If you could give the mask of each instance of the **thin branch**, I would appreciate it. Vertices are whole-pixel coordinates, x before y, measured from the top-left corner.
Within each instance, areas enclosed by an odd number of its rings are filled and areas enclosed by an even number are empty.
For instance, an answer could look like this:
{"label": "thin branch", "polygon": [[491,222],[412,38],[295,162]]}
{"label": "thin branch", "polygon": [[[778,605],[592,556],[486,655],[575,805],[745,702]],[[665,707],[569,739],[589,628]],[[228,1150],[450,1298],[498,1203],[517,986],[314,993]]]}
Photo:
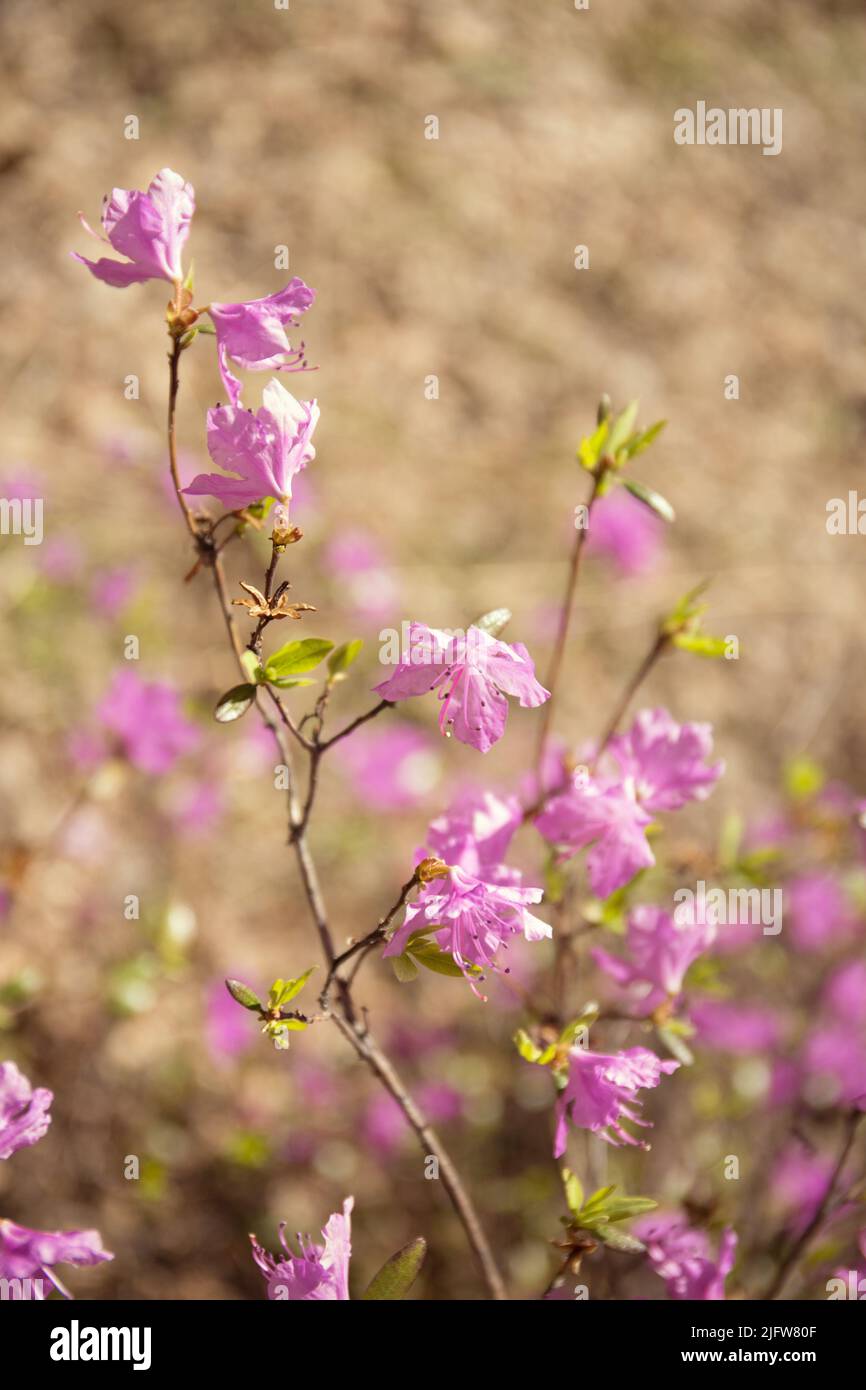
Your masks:
{"label": "thin branch", "polygon": [[[305,833],[316,788],[315,770],[324,751],[391,705],[384,700],[328,740],[308,740],[293,725],[278,696],[268,686],[268,693],[279,716],[279,724],[271,715],[258,689],[255,704],[265,724],[273,733],[289,773],[289,841],[296,858],[304,890],[329,972],[328,981],[333,982],[337,958],[316,868]],[[437,1158],[440,1176],[477,1259],[490,1295],[497,1300],[507,1299],[505,1286],[471,1200],[448,1153],[380,1047],[374,1041],[366,1024],[358,1025],[349,983],[338,978],[339,1000],[330,1016],[358,1055],[396,1101],[419,1140],[424,1155]],[[173,483],[190,532],[213,572],[215,589],[238,666],[244,675],[243,649],[227,592],[220,556],[199,535],[181,492],[176,462],[175,427],[176,402],[179,382],[178,365],[180,349],[176,339],[170,359],[171,373],[168,424],[170,466]],[[282,730],[287,731],[304,746],[311,758],[310,781],[304,808],[298,811],[290,753]],[[385,921],[389,922],[399,909],[411,885],[410,881]]]}
{"label": "thin branch", "polygon": [[625,688],[599,741],[594,761],[597,762],[615,734],[633,698],[659,659],[669,647],[671,639],[667,633],[659,632],[655,638],[652,645]]}
{"label": "thin branch", "polygon": [[847,1163],[856,1138],[858,1126],[863,1117],[863,1112],[855,1111],[848,1117],[842,1146],[831,1178],[823,1198],[811,1219],[794,1243],[781,1263],[776,1275],[763,1297],[767,1301],[779,1298],[786,1283],[796,1264],[828,1217],[840,1184],[844,1168]]}

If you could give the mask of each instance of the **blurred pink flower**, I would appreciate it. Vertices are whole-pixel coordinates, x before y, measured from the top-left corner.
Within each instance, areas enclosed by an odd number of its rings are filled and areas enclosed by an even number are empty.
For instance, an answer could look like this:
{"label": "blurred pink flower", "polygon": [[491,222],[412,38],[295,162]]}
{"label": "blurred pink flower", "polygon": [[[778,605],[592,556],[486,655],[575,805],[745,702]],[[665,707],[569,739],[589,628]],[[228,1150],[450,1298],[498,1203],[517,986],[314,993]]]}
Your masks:
{"label": "blurred pink flower", "polygon": [[467,791],[459,795],[447,811],[431,822],[426,839],[429,851],[449,865],[458,867],[479,878],[486,878],[485,870],[499,866],[508,851],[511,840],[522,822],[522,809],[516,797],[499,795],[488,791]]}
{"label": "blurred pink flower", "polygon": [[181,259],[195,205],[193,187],[172,170],[165,168],[153,179],[146,193],[115,188],[103,204],[101,220],[105,237],[99,237],[79,213],[84,228],[98,240],[106,241],[126,262],[105,258],[93,263],[77,253],[72,253],[74,259],[85,265],[95,277],[114,287],[122,287],[156,278],[175,283],[184,280]]}
{"label": "blurred pink flower", "polygon": [[66,584],[75,580],[80,574],[83,562],[82,548],[75,538],[67,536],[55,536],[44,543],[40,549],[38,558],[40,571],[51,583]]}
{"label": "blurred pink flower", "polygon": [[651,813],[680,809],[690,800],[705,800],[724,771],[724,762],[708,765],[705,760],[711,756],[713,745],[711,725],[704,723],[677,724],[665,709],[640,710],[628,732],[611,740],[609,751],[619,765],[623,779],[633,781],[636,799]]}
{"label": "blurred pink flower", "polygon": [[777,1047],[784,1037],[786,1020],[777,1011],[765,1006],[749,1006],[723,1000],[704,999],[696,1002],[689,1007],[689,1016],[696,1028],[698,1040],[705,1045],[734,1053],[758,1052]]}
{"label": "blurred pink flower", "polygon": [[132,670],[121,670],[116,673],[107,694],[97,709],[97,715],[103,727],[117,739],[124,754],[132,764],[144,772],[159,774],[168,771],[180,756],[196,745],[199,739],[199,730],[182,715],[178,695],[174,688],[163,682],[145,682]]}
{"label": "blurred pink flower", "polygon": [[137,581],[134,570],[128,566],[119,566],[98,571],[94,574],[91,590],[91,600],[94,610],[106,618],[113,619],[125,608],[134,593]]}
{"label": "blurred pink flower", "polygon": [[436,748],[429,735],[409,724],[402,722],[378,728],[361,728],[352,737],[335,744],[333,755],[348,775],[358,798],[369,807],[382,812],[400,812],[416,805],[435,787],[441,776],[441,762]]}
{"label": "blurred pink flower", "polygon": [[237,303],[211,303],[208,311],[215,325],[220,372],[232,406],[238,406],[242,387],[229,368],[229,358],[245,369],[258,370],[297,371],[306,370],[303,342],[298,349],[293,349],[286,333],[286,327],[298,326],[298,316],[308,310],[315,298],[316,292],[295,276],[283,290],[257,300]]}
{"label": "blurred pink flower", "polygon": [[286,504],[290,500],[294,475],[316,456],[311,440],[319,417],[317,402],[299,402],[274,378],[262,392],[263,404],[256,413],[234,406],[219,406],[207,412],[207,439],[209,454],[218,466],[238,476],[230,478],[224,474],[199,474],[183,490],[187,495],[211,495],[232,510],[237,510],[268,497]]}
{"label": "blurred pink flower", "polygon": [[866,961],[858,957],[840,966],[830,977],[825,986],[822,995],[822,1005],[831,1015],[856,1027],[866,1027]]}
{"label": "blurred pink flower", "polygon": [[344,1201],[342,1214],[333,1214],[323,1230],[324,1246],[316,1245],[309,1236],[298,1236],[301,1255],[295,1255],[285,1240],[286,1222],[280,1223],[279,1236],[284,1254],[275,1257],[268,1252],[251,1236],[253,1257],[267,1281],[269,1299],[291,1301],[312,1300],[345,1301],[349,1300],[348,1279],[351,1251],[351,1214],[354,1202],[351,1196]]}
{"label": "blurred pink flower", "polygon": [[835,1166],[834,1161],[807,1148],[801,1141],[791,1141],[778,1159],[772,1178],[772,1195],[789,1216],[789,1229],[796,1235],[807,1226],[827,1194]]}
{"label": "blurred pink flower", "polygon": [[664,524],[644,505],[633,497],[623,488],[619,487],[598,499],[593,506],[586,541],[587,553],[603,554],[610,558],[623,576],[633,576],[648,573],[656,567],[663,544]]}
{"label": "blurred pink flower", "polygon": [[646,1048],[636,1047],[613,1054],[594,1053],[579,1046],[570,1048],[568,1080],[556,1103],[556,1128],[554,1142],[554,1157],[559,1159],[566,1149],[568,1125],[589,1130],[615,1146],[627,1145],[648,1147],[623,1127],[623,1121],[649,1128],[649,1123],[640,1119],[634,1110],[643,1104],[636,1097],[640,1089],[657,1087],[663,1074],[672,1074],[681,1064],[673,1060],[662,1060]]}
{"label": "blurred pink flower", "polygon": [[857,925],[854,914],[841,886],[831,874],[822,872],[813,872],[793,878],[785,888],[786,904],[791,939],[798,950],[807,951],[822,950],[835,941],[851,936]]}
{"label": "blurred pink flower", "polygon": [[866,1036],[844,1023],[833,1021],[811,1030],[806,1040],[803,1051],[803,1063],[808,1080],[807,1095],[816,1105],[852,1107],[861,1110],[866,1109]]}
{"label": "blurred pink flower", "polygon": [[374,688],[383,699],[393,702],[437,690],[442,707],[438,718],[441,732],[486,753],[503,735],[507,715],[506,694],[516,697],[523,707],[537,707],[550,697],[535,678],[533,662],[522,643],[508,645],[473,625],[466,634],[455,635],[414,622],[409,625],[409,648],[393,674]]}
{"label": "blurred pink flower", "polygon": [[[377,1095],[369,1102],[362,1123],[364,1137],[371,1148],[384,1156],[388,1156],[396,1150],[411,1133],[402,1110],[390,1095]],[[461,1117],[464,1100],[458,1091],[444,1083],[433,1082],[416,1088],[418,1104],[431,1123],[439,1125],[452,1122]]]}
{"label": "blurred pink flower", "polygon": [[682,990],[684,977],[691,964],[715,941],[716,927],[708,923],[682,924],[661,908],[641,904],[629,913],[627,933],[628,958],[616,957],[601,949],[593,949],[590,953],[598,965],[618,984],[632,992],[639,1016],[648,1015],[666,999],[676,998]]}
{"label": "blurred pink flower", "polygon": [[[226,988],[224,976],[212,981],[207,991],[205,1015],[205,1035],[209,1053],[213,1061],[220,1063],[230,1060],[248,1051],[258,1040],[257,1030],[250,1026],[251,1022],[248,1012],[239,1007]],[[231,978],[246,978],[243,971],[227,972]]]}
{"label": "blurred pink flower", "polygon": [[364,531],[356,529],[340,533],[327,544],[325,550],[325,564],[328,570],[341,579],[340,590],[341,598],[350,602],[359,616],[372,622],[383,620],[394,611],[398,598],[397,586],[381,547],[373,537]]}
{"label": "blurred pink flower", "polygon": [[224,795],[221,787],[215,782],[201,779],[187,782],[174,789],[171,804],[171,817],[179,832],[194,838],[207,836],[218,823],[224,812]]}
{"label": "blurred pink flower", "polygon": [[39,1286],[42,1276],[65,1296],[70,1296],[53,1272],[53,1267],[60,1263],[83,1267],[114,1259],[113,1254],[103,1249],[99,1233],[94,1230],[74,1230],[63,1232],[45,1232],[29,1229],[7,1220],[0,1220],[0,1278],[7,1280],[36,1280],[30,1288],[31,1297],[37,1301],[44,1300],[53,1289],[45,1290]]}
{"label": "blurred pink flower", "polygon": [[34,1145],[46,1134],[51,1122],[49,1110],[53,1100],[53,1092],[44,1088],[34,1088],[13,1061],[0,1064],[0,1159],[4,1160],[20,1149]]}
{"label": "blurred pink flower", "polygon": [[632,1225],[632,1232],[647,1245],[647,1259],[656,1273],[665,1281],[670,1299],[720,1301],[725,1299],[725,1281],[734,1264],[738,1237],[731,1227],[726,1227],[721,1234],[718,1257],[714,1260],[711,1255],[709,1238],[704,1231],[690,1228],[676,1215],[652,1214],[641,1218]]}

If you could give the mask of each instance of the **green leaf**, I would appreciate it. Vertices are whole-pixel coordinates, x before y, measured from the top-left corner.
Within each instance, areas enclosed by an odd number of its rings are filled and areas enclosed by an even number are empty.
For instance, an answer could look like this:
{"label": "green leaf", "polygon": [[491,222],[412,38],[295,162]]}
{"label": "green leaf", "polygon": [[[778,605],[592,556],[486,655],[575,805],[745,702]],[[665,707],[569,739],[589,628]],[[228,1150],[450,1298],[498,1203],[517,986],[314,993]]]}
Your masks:
{"label": "green leaf", "polygon": [[343,644],[335,649],[328,658],[327,664],[331,683],[345,678],[345,673],[357,658],[363,646],[363,639],[355,639]]}
{"label": "green leaf", "polygon": [[508,609],[503,607],[486,612],[471,625],[482,630],[494,638],[498,638],[512,618],[512,612]]}
{"label": "green leaf", "polygon": [[[427,969],[439,974],[451,977],[462,977],[464,972],[451,955],[442,951],[433,941],[424,941],[411,945],[410,954],[415,961]],[[469,973],[474,974],[480,973],[478,967],[468,966]]]}
{"label": "green leaf", "polygon": [[245,672],[250,682],[257,684],[261,684],[264,678],[264,673],[255,653],[246,648],[242,654],[241,661]]}
{"label": "green leaf", "polygon": [[663,496],[636,480],[626,478],[623,483],[628,492],[641,502],[663,520],[669,523],[675,522],[675,513],[670,503]]}
{"label": "green leaf", "polygon": [[214,710],[214,717],[218,722],[229,723],[243,716],[254,702],[256,693],[256,685],[248,684],[240,684],[227,691],[219,700]]}
{"label": "green leaf", "polygon": [[643,1197],[622,1197],[620,1198],[611,1198],[605,1207],[605,1216],[607,1220],[614,1222],[630,1219],[656,1209],[658,1204],[655,1200]]}
{"label": "green leaf", "polygon": [[316,682],[310,678],[300,677],[298,678],[283,678],[268,681],[268,683],[279,689],[289,689],[314,685]]}
{"label": "green leaf", "polygon": [[642,433],[634,434],[626,446],[626,457],[630,459],[638,455],[651,445],[668,423],[664,419],[655,423]]}
{"label": "green leaf", "polygon": [[280,1025],[288,1030],[295,1031],[301,1031],[307,1028],[308,1025],[306,1021],[299,1019],[291,1019],[286,1019],[280,1020]]}
{"label": "green leaf", "polygon": [[575,1216],[580,1212],[584,1198],[584,1190],[578,1177],[568,1168],[563,1168],[562,1173],[567,1204],[570,1210]]}
{"label": "green leaf", "polygon": [[245,1008],[254,1011],[261,1011],[264,1007],[255,992],[242,982],[234,979],[227,979],[225,982],[227,990],[236,1001]]}
{"label": "green leaf", "polygon": [[609,420],[605,418],[598,425],[595,431],[588,437],[581,440],[577,452],[577,457],[582,467],[590,471],[594,471],[609,433]]}
{"label": "green leaf", "polygon": [[559,1037],[559,1043],[563,1046],[571,1046],[580,1030],[584,1028],[589,1028],[598,1018],[600,1011],[599,1005],[593,1001],[583,1006],[580,1014],[565,1027]]}
{"label": "green leaf", "polygon": [[625,1253],[642,1253],[646,1247],[639,1239],[620,1230],[613,1226],[608,1227],[602,1226],[595,1229],[595,1234],[599,1236],[606,1246]]}
{"label": "green leaf", "polygon": [[683,650],[709,658],[717,658],[725,656],[727,649],[727,642],[725,638],[712,636],[697,632],[680,632],[672,638],[673,645]]}
{"label": "green leaf", "polygon": [[333,649],[334,644],[326,639],[308,638],[288,642],[267,659],[265,665],[265,677],[270,683],[279,684],[288,678],[292,678],[315,668]]}
{"label": "green leaf", "polygon": [[542,1049],[535,1044],[525,1030],[520,1027],[513,1036],[513,1041],[520,1056],[525,1060],[532,1063],[538,1063],[542,1055]]}
{"label": "green leaf", "polygon": [[607,1199],[615,1190],[615,1183],[596,1190],[587,1201],[580,1213],[582,1217],[596,1213],[602,1210]]}
{"label": "green leaf", "polygon": [[610,428],[604,452],[614,457],[630,438],[633,432],[639,405],[638,401],[634,400],[617,416]]}
{"label": "green leaf", "polygon": [[183,288],[187,290],[192,294],[194,291],[194,259],[191,260],[189,269],[183,283]]}
{"label": "green leaf", "polygon": [[694,1062],[694,1056],[682,1037],[676,1032],[666,1025],[660,1025],[657,1029],[657,1035],[670,1054],[684,1066],[691,1066]]}
{"label": "green leaf", "polygon": [[216,336],[216,330],[213,324],[202,319],[197,322],[196,326],[200,334],[211,335]]}
{"label": "green leaf", "polygon": [[419,969],[412,957],[405,953],[390,959],[394,973],[399,982],[404,983],[412,982],[418,977]]}
{"label": "green leaf", "polygon": [[398,1301],[404,1298],[418,1277],[426,1255],[426,1241],[419,1236],[402,1248],[388,1259],[373,1279],[362,1296],[363,1301]]}
{"label": "green leaf", "polygon": [[311,967],[300,977],[288,981],[280,980],[275,981],[271,991],[271,1006],[276,1009],[290,1002],[299,994],[306,984],[316,967]]}

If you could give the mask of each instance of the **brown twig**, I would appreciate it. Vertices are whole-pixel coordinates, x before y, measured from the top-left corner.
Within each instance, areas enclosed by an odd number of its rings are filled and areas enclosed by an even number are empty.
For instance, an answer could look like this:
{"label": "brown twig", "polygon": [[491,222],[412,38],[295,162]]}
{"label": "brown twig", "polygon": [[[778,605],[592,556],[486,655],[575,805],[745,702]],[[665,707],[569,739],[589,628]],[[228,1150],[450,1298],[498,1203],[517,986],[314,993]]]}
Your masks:
{"label": "brown twig", "polygon": [[[382,701],[328,740],[308,740],[293,725],[278,696],[268,686],[268,693],[279,716],[279,723],[272,717],[259,689],[255,698],[258,712],[276,740],[288,772],[289,841],[296,858],[304,890],[329,972],[328,981],[334,981],[336,963],[340,960],[335,951],[320,883],[306,833],[315,794],[317,765],[324,751],[389,706],[390,702]],[[472,1202],[451,1159],[391,1063],[371,1035],[365,1020],[363,1027],[357,1021],[349,983],[338,979],[340,997],[330,1016],[355,1051],[397,1103],[417,1137],[425,1156],[436,1157],[442,1181],[477,1259],[490,1295],[498,1300],[507,1298],[505,1285]],[[176,338],[170,360],[171,371],[168,420],[169,455],[172,479],[191,534],[201,551],[202,540],[181,492],[176,460],[175,423],[179,379],[178,364],[181,349]],[[235,624],[219,553],[206,555],[227,631],[240,670],[246,676],[243,664],[244,649]],[[309,785],[303,809],[297,807],[290,752],[282,731],[287,730],[307,751],[311,759]],[[397,912],[410,888],[411,880],[387,920]],[[275,567],[273,556],[268,582],[272,581]]]}

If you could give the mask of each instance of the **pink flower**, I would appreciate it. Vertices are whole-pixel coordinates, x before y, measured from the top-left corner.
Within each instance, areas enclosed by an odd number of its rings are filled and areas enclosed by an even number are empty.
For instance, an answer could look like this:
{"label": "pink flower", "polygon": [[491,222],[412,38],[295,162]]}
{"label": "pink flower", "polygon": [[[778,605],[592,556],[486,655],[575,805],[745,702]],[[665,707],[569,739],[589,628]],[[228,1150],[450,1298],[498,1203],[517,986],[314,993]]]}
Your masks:
{"label": "pink flower", "polygon": [[181,714],[177,692],[166,683],[142,681],[132,670],[122,670],[115,675],[110,688],[97,711],[100,722],[117,739],[124,754],[132,764],[144,772],[159,774],[169,771],[176,759],[198,743],[199,731]]}
{"label": "pink flower", "polygon": [[849,1024],[831,1022],[813,1030],[808,1036],[804,1049],[803,1060],[809,1083],[807,1090],[809,1097],[816,1105],[826,1106],[830,1105],[866,1109],[866,1037],[852,1030]]}
{"label": "pink flower", "polygon": [[522,810],[515,796],[502,797],[491,791],[462,793],[446,813],[436,818],[430,825],[426,839],[430,852],[452,866],[456,866],[479,878],[487,877],[486,871],[499,866],[504,858],[512,838],[522,822]]}
{"label": "pink flower", "polygon": [[680,809],[690,800],[705,800],[725,769],[722,761],[709,766],[704,762],[712,753],[712,729],[707,723],[677,724],[665,709],[639,711],[629,732],[611,740],[610,751],[619,765],[623,779],[633,779],[636,800],[650,812],[659,812]]}
{"label": "pink flower", "polygon": [[856,1027],[866,1027],[866,960],[858,958],[849,961],[838,968],[829,979],[822,994],[822,1004],[834,1017],[845,1021]]}
{"label": "pink flower", "polygon": [[309,1236],[297,1236],[301,1254],[294,1255],[285,1238],[286,1222],[280,1223],[279,1236],[284,1255],[275,1257],[263,1249],[254,1236],[250,1237],[255,1261],[267,1280],[269,1299],[277,1301],[326,1300],[349,1300],[348,1276],[351,1253],[351,1214],[355,1200],[349,1196],[344,1202],[342,1214],[332,1214],[323,1231],[324,1247],[313,1243]]}
{"label": "pink flower", "polygon": [[359,616],[372,621],[384,620],[394,609],[397,599],[397,586],[383,551],[374,538],[363,531],[357,529],[343,532],[333,538],[326,547],[325,560],[328,570],[340,577],[340,593],[350,600]]}
{"label": "pink flower", "polygon": [[438,752],[429,735],[407,723],[399,723],[390,727],[359,729],[355,735],[336,744],[332,754],[348,774],[358,797],[370,807],[385,812],[398,813],[416,805],[440,781],[441,765]]}
{"label": "pink flower", "polygon": [[412,933],[430,930],[439,948],[451,956],[463,972],[476,995],[475,980],[480,978],[478,970],[502,970],[496,958],[499,952],[507,949],[511,938],[521,935],[529,942],[552,936],[552,928],[529,912],[528,905],[540,902],[543,895],[541,888],[522,888],[518,871],[499,868],[499,882],[478,879],[458,867],[450,867],[447,877],[434,880],[423,888],[416,901],[407,906],[403,922],[388,942],[383,953],[385,957],[402,955]]}
{"label": "pink flower", "polygon": [[52,1092],[43,1088],[33,1089],[27,1079],[20,1071],[14,1062],[8,1061],[0,1065],[0,1159],[7,1159],[20,1148],[33,1146],[46,1133],[51,1122],[49,1110],[53,1100]]}
{"label": "pink flower", "polygon": [[790,1228],[796,1235],[806,1227],[828,1193],[835,1165],[832,1159],[809,1149],[802,1142],[792,1141],[786,1148],[776,1164],[772,1179],[773,1197],[788,1215]]}
{"label": "pink flower", "polygon": [[116,618],[129,602],[136,587],[136,578],[134,570],[126,566],[102,570],[94,576],[91,591],[91,599],[94,609],[99,613],[109,619]]}
{"label": "pink flower", "polygon": [[722,1231],[717,1260],[711,1258],[709,1238],[705,1232],[690,1228],[678,1216],[653,1214],[639,1219],[632,1227],[633,1233],[646,1244],[648,1260],[655,1272],[665,1281],[670,1298],[676,1300],[723,1301],[725,1281],[734,1264],[737,1241],[736,1233],[728,1226]]}
{"label": "pink flower", "polygon": [[[205,1032],[209,1054],[213,1060],[219,1064],[229,1061],[249,1050],[256,1042],[256,1031],[249,1026],[249,1017],[237,1004],[227,991],[224,976],[212,982],[207,992]],[[236,977],[243,977],[243,972],[237,972]]]}
{"label": "pink flower", "polygon": [[705,999],[690,1006],[689,1014],[701,1043],[734,1053],[758,1052],[777,1047],[782,1040],[785,1030],[785,1020],[777,1011],[765,1006],[755,1007],[722,1000]]}
{"label": "pink flower", "polygon": [[684,977],[691,964],[712,944],[716,934],[715,926],[705,923],[681,924],[661,908],[650,906],[638,906],[629,914],[627,939],[629,959],[613,956],[601,949],[594,949],[591,954],[596,963],[621,986],[636,990],[640,1015],[650,1014],[663,1000],[677,997],[682,990]]}
{"label": "pink flower", "polygon": [[588,1129],[615,1146],[628,1145],[648,1147],[623,1128],[623,1120],[646,1128],[651,1126],[635,1114],[634,1107],[640,1108],[643,1103],[636,1098],[639,1089],[657,1087],[662,1075],[673,1073],[680,1065],[678,1061],[660,1059],[648,1049],[636,1047],[613,1054],[594,1053],[579,1046],[570,1048],[568,1080],[557,1101],[554,1157],[559,1158],[565,1152],[569,1122],[576,1128]]}
{"label": "pink flower", "polygon": [[285,505],[291,498],[293,477],[316,456],[311,440],[319,417],[317,402],[299,402],[274,378],[263,391],[263,404],[255,414],[232,405],[208,410],[207,439],[209,454],[218,466],[238,476],[228,477],[223,474],[199,474],[183,491],[188,494],[213,496],[234,511],[266,498],[274,498]]}
{"label": "pink flower", "polygon": [[791,936],[796,949],[804,951],[821,950],[838,939],[850,936],[856,925],[853,912],[839,883],[828,873],[815,872],[804,874],[791,880],[786,889]]}
{"label": "pink flower", "polygon": [[614,786],[605,790],[596,782],[580,775],[566,792],[551,799],[535,822],[540,834],[562,849],[566,858],[588,845],[594,845],[587,859],[587,871],[592,890],[599,898],[605,898],[629,881],[639,870],[653,865],[655,861],[644,831],[653,819],[637,802],[630,790]]}
{"label": "pink flower", "polygon": [[[0,1220],[0,1278],[8,1280],[35,1280],[31,1286],[24,1285],[22,1297],[30,1296],[35,1301],[44,1300],[55,1287],[65,1296],[70,1297],[62,1283],[53,1273],[53,1266],[60,1263],[71,1264],[80,1267],[91,1266],[114,1258],[113,1254],[103,1249],[99,1233],[94,1230],[74,1230],[63,1232],[41,1232],[20,1226],[8,1220]],[[45,1291],[42,1286],[43,1276],[52,1286]]]}
{"label": "pink flower", "polygon": [[126,287],[131,284],[157,278],[176,284],[184,279],[181,259],[195,205],[193,187],[167,167],[153,179],[146,193],[115,188],[110,198],[104,201],[101,219],[105,237],[99,237],[80,216],[85,229],[99,240],[106,241],[126,262],[103,258],[95,263],[74,252],[72,257],[88,267],[95,277],[114,287]]}
{"label": "pink flower", "polygon": [[625,577],[649,573],[657,565],[665,525],[646,507],[622,488],[618,488],[595,501],[592,509],[587,537],[587,553],[595,552],[607,555]]}
{"label": "pink flower", "polygon": [[[536,820],[537,829],[567,857],[588,845],[594,845],[586,861],[592,891],[603,899],[629,881],[639,871],[656,863],[644,832],[657,812],[679,809],[691,799],[704,800],[723,771],[723,763],[707,766],[704,761],[713,748],[710,727],[704,724],[678,725],[664,709],[640,711],[628,733],[612,739],[604,768],[591,777],[584,772],[575,775],[565,791],[552,797]],[[611,759],[618,771],[608,769]]]}
{"label": "pink flower", "polygon": [[306,369],[303,342],[298,349],[293,349],[286,334],[286,326],[297,326],[299,316],[313,304],[316,292],[295,276],[283,290],[258,300],[230,304],[212,303],[208,309],[216,330],[218,356],[221,375],[232,406],[238,406],[241,384],[228,367],[230,357],[243,368],[255,370],[300,371]]}
{"label": "pink flower", "polygon": [[549,698],[549,694],[535,678],[533,663],[523,643],[506,644],[473,625],[465,634],[453,634],[413,622],[409,627],[409,648],[393,675],[374,688],[377,694],[392,702],[438,690],[442,706],[439,718],[440,731],[447,736],[452,732],[461,741],[483,752],[488,751],[503,735],[507,716],[506,694],[515,696],[522,707],[537,707]]}

